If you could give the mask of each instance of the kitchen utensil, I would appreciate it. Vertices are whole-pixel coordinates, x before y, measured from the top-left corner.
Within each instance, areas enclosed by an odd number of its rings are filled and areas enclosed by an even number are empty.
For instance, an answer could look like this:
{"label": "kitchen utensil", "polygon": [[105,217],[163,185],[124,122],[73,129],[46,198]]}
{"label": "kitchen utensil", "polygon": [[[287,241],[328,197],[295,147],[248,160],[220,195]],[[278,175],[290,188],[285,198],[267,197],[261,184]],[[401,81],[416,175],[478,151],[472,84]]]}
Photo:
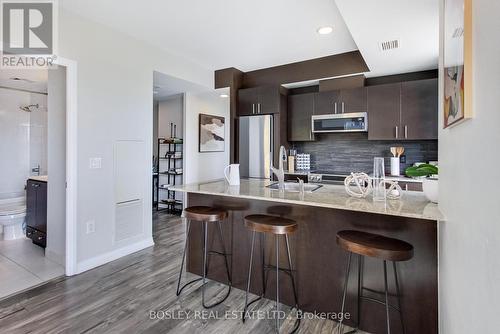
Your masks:
{"label": "kitchen utensil", "polygon": [[372,181],[373,185],[373,201],[385,201],[386,199],[385,182],[384,184],[385,176],[384,158],[380,157],[376,157],[374,160],[374,165]]}
{"label": "kitchen utensil", "polygon": [[[239,164],[229,164],[224,170],[224,174],[227,181],[228,181],[229,185],[234,186],[240,185],[240,179]],[[229,169],[229,174],[228,172]]]}
{"label": "kitchen utensil", "polygon": [[397,157],[397,147],[390,147],[390,150],[393,155],[393,157]]}
{"label": "kitchen utensil", "polygon": [[405,150],[404,151],[404,147],[398,147],[396,148],[397,156],[398,158],[402,156],[400,155],[403,155]]}

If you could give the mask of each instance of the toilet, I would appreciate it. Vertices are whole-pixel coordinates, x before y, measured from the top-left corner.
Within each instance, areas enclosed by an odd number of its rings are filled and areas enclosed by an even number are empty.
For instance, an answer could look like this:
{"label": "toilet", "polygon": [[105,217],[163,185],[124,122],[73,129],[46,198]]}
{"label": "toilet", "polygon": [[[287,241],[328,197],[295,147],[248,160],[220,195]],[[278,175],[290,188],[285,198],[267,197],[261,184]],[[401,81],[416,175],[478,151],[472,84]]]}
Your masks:
{"label": "toilet", "polygon": [[23,225],[25,220],[26,214],[26,201],[25,197],[14,197],[16,198],[2,199],[0,201],[0,233],[2,229],[4,233],[0,235],[0,241],[3,236],[3,240],[12,240],[21,238],[25,236],[23,229]]}

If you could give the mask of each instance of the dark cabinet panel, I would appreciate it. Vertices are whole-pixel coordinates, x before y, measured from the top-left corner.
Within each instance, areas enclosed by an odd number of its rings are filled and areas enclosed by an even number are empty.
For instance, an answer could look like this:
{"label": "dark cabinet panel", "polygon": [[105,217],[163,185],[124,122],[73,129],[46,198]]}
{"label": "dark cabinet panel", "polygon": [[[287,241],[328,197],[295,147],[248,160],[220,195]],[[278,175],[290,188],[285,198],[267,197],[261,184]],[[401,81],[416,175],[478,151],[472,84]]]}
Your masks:
{"label": "dark cabinet panel", "polygon": [[311,128],[311,120],[314,110],[314,100],[315,94],[313,93],[308,94],[292,95],[288,96],[288,141],[311,141],[315,139]]}
{"label": "dark cabinet panel", "polygon": [[368,136],[370,140],[388,140],[401,138],[400,119],[400,83],[383,85],[368,86],[367,91],[368,129],[369,127]]}
{"label": "dark cabinet panel", "polygon": [[238,116],[246,116],[251,115],[256,113],[256,105],[258,102],[258,88],[250,88],[246,89],[242,89],[238,91]]}
{"label": "dark cabinet panel", "polygon": [[238,116],[245,116],[261,114],[275,114],[280,112],[281,98],[282,93],[281,92],[280,87],[270,86],[263,87],[259,87],[244,89],[240,89],[238,92]]}
{"label": "dark cabinet panel", "polygon": [[26,219],[27,223],[27,237],[31,238],[34,243],[44,247],[46,246],[47,218],[47,183],[33,180],[27,180],[27,215]]}
{"label": "dark cabinet panel", "polygon": [[336,91],[330,91],[320,92],[315,95],[315,102],[314,113],[315,115],[334,114],[340,112],[339,101],[340,91],[334,90]]}
{"label": "dark cabinet panel", "polygon": [[403,82],[401,86],[401,121],[402,133],[405,139],[438,139],[438,79],[430,79],[428,80],[421,80],[417,81]]}
{"label": "dark cabinet panel", "polygon": [[366,87],[360,87],[358,88],[348,89],[340,91],[339,106],[339,112],[347,113],[360,112],[367,112],[367,104]]}

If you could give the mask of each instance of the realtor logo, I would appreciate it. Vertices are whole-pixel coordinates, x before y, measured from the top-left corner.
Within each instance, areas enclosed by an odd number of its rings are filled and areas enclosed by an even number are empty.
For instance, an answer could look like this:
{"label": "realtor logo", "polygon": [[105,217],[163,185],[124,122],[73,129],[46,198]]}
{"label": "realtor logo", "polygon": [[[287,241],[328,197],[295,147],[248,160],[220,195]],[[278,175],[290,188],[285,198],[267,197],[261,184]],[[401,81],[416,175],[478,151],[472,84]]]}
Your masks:
{"label": "realtor logo", "polygon": [[55,47],[55,23],[56,3],[52,0],[29,1],[15,0],[1,0],[2,36],[2,67],[16,68],[23,67],[38,68],[52,65],[54,51]]}

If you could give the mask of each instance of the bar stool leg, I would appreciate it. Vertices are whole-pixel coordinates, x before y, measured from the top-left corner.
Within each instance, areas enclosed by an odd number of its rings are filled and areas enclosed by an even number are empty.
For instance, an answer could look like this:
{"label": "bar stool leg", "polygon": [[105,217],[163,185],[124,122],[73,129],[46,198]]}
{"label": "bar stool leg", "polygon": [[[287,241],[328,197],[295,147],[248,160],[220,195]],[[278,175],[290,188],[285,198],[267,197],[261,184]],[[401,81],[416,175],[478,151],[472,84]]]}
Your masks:
{"label": "bar stool leg", "polygon": [[361,303],[362,295],[363,267],[363,257],[362,255],[358,255],[358,281],[357,302],[357,321],[356,328],[359,328],[360,324],[361,316]]}
{"label": "bar stool leg", "polygon": [[280,324],[279,317],[280,313],[279,300],[279,240],[277,235],[275,236],[276,252],[276,332],[279,333]]}
{"label": "bar stool leg", "polygon": [[386,260],[383,261],[384,269],[384,275],[385,295],[385,300],[386,312],[387,330],[387,334],[390,334],[390,327],[389,308],[388,292],[387,273],[387,265]]}
{"label": "bar stool leg", "polygon": [[186,240],[183,252],[181,266],[178,279],[176,295],[179,296],[183,289],[189,285],[198,281],[202,278],[198,278],[191,281],[180,287],[183,270],[185,262],[186,252],[188,244],[188,238],[190,231],[191,225],[191,221],[187,219],[186,234]]}
{"label": "bar stool leg", "polygon": [[398,278],[396,263],[397,262],[393,261],[393,266],[395,281],[397,295],[399,312],[400,314],[400,319],[403,332],[403,334],[405,334],[405,327],[404,323],[403,314],[401,303],[401,296]]}
{"label": "bar stool leg", "polygon": [[267,277],[265,265],[265,234],[261,232],[259,241],[261,248],[261,254],[262,284],[262,290],[261,299],[265,296],[267,284]]}
{"label": "bar stool leg", "polygon": [[353,253],[349,252],[348,261],[346,268],[345,279],[343,291],[342,303],[341,310],[341,318],[337,327],[340,334],[341,330],[343,333],[343,328],[344,312],[346,295],[349,277],[352,254]]}
{"label": "bar stool leg", "polygon": [[242,322],[244,323],[246,319],[246,314],[248,306],[249,306],[248,301],[248,297],[250,286],[252,269],[253,255],[254,250],[255,236],[256,232],[254,230],[252,234],[252,239],[250,257],[248,274],[247,279],[247,287],[245,297],[245,306],[243,312]]}
{"label": "bar stool leg", "polygon": [[232,284],[232,280],[231,275],[229,268],[229,267],[225,245],[222,228],[221,221],[217,222],[219,233],[221,243],[222,247],[222,250],[224,257],[226,269],[227,278],[228,278],[229,287],[231,288]]}
{"label": "bar stool leg", "polygon": [[[293,271],[291,258],[290,251],[289,240],[288,235],[285,234],[285,236],[287,255],[289,268],[293,291],[294,295],[295,303],[295,308],[297,309],[297,313],[299,311],[299,307],[298,298]],[[298,329],[300,325],[301,320],[300,317],[297,317],[294,328],[291,332],[291,334],[295,333]]]}

